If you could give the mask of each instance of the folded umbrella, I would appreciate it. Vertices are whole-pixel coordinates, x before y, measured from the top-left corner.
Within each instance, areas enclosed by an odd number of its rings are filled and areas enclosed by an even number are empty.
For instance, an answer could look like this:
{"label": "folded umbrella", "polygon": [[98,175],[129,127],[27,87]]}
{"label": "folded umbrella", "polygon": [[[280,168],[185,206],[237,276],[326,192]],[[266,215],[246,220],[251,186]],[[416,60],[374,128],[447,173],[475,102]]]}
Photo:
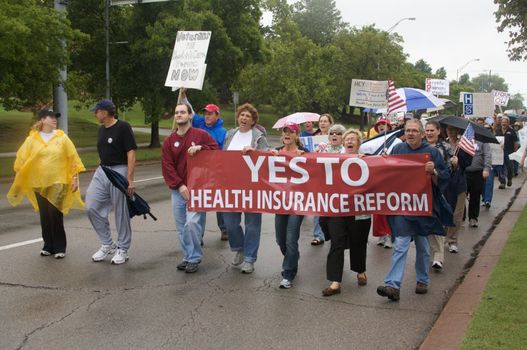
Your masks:
{"label": "folded umbrella", "polygon": [[499,143],[494,134],[489,130],[480,125],[469,120],[465,118],[456,116],[448,116],[437,121],[442,125],[447,126],[449,125],[465,131],[470,122],[474,130],[474,136],[476,140],[485,143],[494,143],[499,144]]}
{"label": "folded umbrella", "polygon": [[144,220],[148,214],[153,220],[157,221],[157,218],[150,212],[150,208],[147,202],[135,192],[133,196],[128,196],[128,188],[129,184],[127,179],[119,173],[106,166],[100,166],[112,184],[120,191],[125,194],[129,211],[130,218],[136,216],[143,215]]}

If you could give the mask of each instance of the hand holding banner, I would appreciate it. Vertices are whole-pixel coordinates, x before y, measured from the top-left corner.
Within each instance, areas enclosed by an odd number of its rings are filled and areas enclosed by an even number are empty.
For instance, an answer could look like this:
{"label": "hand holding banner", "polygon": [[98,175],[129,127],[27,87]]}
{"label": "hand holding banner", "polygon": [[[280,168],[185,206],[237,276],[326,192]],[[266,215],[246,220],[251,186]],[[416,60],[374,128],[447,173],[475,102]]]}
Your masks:
{"label": "hand holding banner", "polygon": [[[355,155],[306,153],[301,156],[294,154],[282,154],[275,156],[268,152],[251,152],[245,155],[238,151],[203,151],[188,159],[188,174],[187,185],[190,190],[189,211],[250,212],[331,216],[345,216],[370,213],[392,215],[430,216],[432,212],[432,192],[430,175],[425,172],[425,164],[430,155],[424,154],[389,156],[371,156],[359,157]],[[412,179],[405,182],[401,179]]]}

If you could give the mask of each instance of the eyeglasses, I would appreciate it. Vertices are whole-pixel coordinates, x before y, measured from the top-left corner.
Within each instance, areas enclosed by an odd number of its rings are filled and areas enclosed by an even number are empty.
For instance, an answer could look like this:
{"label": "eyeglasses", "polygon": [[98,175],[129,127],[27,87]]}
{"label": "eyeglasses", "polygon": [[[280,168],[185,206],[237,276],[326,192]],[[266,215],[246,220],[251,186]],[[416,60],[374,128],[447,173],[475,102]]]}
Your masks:
{"label": "eyeglasses", "polygon": [[342,133],[340,132],[330,132],[329,135],[333,135],[342,136]]}

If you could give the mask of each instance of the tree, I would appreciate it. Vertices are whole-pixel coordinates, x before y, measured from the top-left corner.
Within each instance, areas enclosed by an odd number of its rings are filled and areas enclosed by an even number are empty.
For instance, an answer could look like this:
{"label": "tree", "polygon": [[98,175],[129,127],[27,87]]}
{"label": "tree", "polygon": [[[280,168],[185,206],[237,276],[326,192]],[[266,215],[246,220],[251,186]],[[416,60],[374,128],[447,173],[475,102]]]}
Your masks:
{"label": "tree", "polygon": [[0,31],[2,39],[0,41],[0,101],[5,109],[12,109],[30,107],[35,111],[52,100],[52,91],[53,85],[59,83],[59,69],[69,62],[69,52],[64,46],[69,47],[74,38],[81,39],[80,32],[72,30],[68,20],[61,14],[57,13],[49,3],[33,0],[5,0],[0,2]]}
{"label": "tree", "polygon": [[510,39],[508,46],[508,54],[510,59],[514,61],[527,60],[527,2],[524,0],[494,0],[494,4],[498,4],[498,10],[494,13],[498,24],[498,31],[501,32],[508,30]]}
{"label": "tree", "polygon": [[512,95],[509,99],[506,109],[512,109],[517,111],[521,110],[525,110],[524,101],[524,97],[519,93],[515,93],[517,94]]}
{"label": "tree", "polygon": [[414,65],[417,70],[423,73],[430,75],[432,72],[432,67],[423,59],[419,59]]}
{"label": "tree", "polygon": [[440,67],[440,68],[436,70],[435,74],[434,74],[437,79],[446,79],[447,75],[446,69],[444,67]]}
{"label": "tree", "polygon": [[508,91],[508,86],[503,78],[497,75],[488,74],[482,73],[476,77],[472,78],[471,83],[477,91],[484,92],[489,92],[493,90]]}
{"label": "tree", "polygon": [[294,6],[296,10],[293,15],[293,19],[298,25],[301,33],[319,45],[325,45],[329,44],[337,33],[347,26],[342,22],[340,12],[337,8],[334,0],[302,0],[296,2]]}

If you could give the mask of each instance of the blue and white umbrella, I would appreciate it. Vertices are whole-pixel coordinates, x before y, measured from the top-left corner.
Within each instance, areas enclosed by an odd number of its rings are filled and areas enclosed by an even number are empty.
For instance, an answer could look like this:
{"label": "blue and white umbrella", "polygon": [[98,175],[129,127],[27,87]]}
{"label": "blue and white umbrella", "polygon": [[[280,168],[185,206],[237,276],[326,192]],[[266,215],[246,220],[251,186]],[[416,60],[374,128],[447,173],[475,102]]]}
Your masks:
{"label": "blue and white umbrella", "polygon": [[[436,108],[440,106],[443,106],[445,102],[440,99],[436,97],[431,93],[424,90],[413,88],[400,88],[395,90],[399,96],[406,101],[406,105],[392,112],[396,112],[403,111],[403,112],[432,108]],[[372,109],[371,112],[378,113],[386,113],[388,109],[378,109],[376,110]]]}

